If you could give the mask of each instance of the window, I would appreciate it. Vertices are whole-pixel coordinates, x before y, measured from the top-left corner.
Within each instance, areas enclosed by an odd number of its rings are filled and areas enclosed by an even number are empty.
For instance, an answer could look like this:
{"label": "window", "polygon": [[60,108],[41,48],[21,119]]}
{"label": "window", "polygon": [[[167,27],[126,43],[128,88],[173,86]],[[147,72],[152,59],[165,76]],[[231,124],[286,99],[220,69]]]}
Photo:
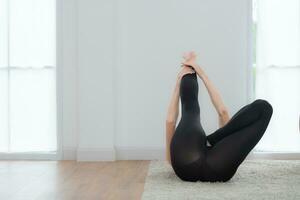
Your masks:
{"label": "window", "polygon": [[253,17],[254,47],[254,70],[255,88],[254,93],[256,98],[262,98],[267,100],[273,105],[273,115],[269,125],[263,137],[256,147],[257,151],[300,152],[300,135],[299,131],[300,109],[300,0],[294,0],[284,1],[280,0],[253,0]]}
{"label": "window", "polygon": [[56,122],[56,30],[56,4],[55,0],[0,0],[0,104],[0,152],[21,152],[56,151],[57,147]]}

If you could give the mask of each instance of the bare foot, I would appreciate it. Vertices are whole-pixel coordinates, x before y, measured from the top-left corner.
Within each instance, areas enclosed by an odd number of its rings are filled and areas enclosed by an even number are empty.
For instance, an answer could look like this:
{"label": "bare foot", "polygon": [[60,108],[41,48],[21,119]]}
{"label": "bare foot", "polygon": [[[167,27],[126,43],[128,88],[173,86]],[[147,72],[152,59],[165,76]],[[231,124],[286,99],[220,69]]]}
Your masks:
{"label": "bare foot", "polygon": [[196,53],[193,51],[189,52],[184,53],[183,57],[184,59],[184,61],[182,63],[182,65],[186,66],[193,67],[196,65]]}

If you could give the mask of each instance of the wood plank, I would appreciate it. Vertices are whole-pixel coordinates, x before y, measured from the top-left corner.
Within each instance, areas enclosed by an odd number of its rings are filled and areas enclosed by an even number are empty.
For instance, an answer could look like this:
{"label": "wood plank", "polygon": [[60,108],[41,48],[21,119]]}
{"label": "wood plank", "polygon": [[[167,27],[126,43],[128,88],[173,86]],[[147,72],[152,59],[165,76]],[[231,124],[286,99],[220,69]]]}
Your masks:
{"label": "wood plank", "polygon": [[150,161],[145,160],[127,161],[102,162],[87,162],[65,161],[0,161],[0,199],[8,199],[13,200],[17,199],[28,200],[40,199],[47,200],[77,200],[99,200],[103,199],[107,200],[122,199],[141,199],[144,188],[145,179],[147,174]]}

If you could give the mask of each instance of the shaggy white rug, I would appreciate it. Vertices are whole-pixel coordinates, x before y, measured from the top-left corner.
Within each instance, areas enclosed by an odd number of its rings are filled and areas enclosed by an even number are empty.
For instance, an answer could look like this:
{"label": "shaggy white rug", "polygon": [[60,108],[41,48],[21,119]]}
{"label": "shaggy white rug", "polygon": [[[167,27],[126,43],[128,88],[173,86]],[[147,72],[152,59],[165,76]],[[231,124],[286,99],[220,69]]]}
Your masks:
{"label": "shaggy white rug", "polygon": [[264,200],[300,200],[300,160],[245,160],[238,170],[234,177],[230,181],[225,183],[219,182],[215,183],[203,182],[184,182],[176,176],[171,166],[165,161],[152,160],[150,164],[142,197],[143,200],[160,200],[164,199],[181,200],[189,199],[193,200],[197,199],[210,200]]}

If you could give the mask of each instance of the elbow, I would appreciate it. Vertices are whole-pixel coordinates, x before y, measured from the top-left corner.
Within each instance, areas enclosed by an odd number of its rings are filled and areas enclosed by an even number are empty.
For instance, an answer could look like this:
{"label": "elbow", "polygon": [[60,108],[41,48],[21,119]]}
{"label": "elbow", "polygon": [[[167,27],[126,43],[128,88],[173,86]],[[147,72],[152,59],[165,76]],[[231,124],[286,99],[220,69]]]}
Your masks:
{"label": "elbow", "polygon": [[176,120],[172,119],[166,119],[166,124],[175,124],[176,122]]}
{"label": "elbow", "polygon": [[228,110],[224,108],[225,109],[221,109],[219,112],[219,117],[223,118],[227,118],[229,114],[228,115]]}
{"label": "elbow", "polygon": [[222,110],[219,114],[220,125],[221,127],[225,125],[229,120],[229,114],[227,110]]}
{"label": "elbow", "polygon": [[172,112],[169,111],[166,117],[166,124],[176,124],[178,116],[178,111]]}

